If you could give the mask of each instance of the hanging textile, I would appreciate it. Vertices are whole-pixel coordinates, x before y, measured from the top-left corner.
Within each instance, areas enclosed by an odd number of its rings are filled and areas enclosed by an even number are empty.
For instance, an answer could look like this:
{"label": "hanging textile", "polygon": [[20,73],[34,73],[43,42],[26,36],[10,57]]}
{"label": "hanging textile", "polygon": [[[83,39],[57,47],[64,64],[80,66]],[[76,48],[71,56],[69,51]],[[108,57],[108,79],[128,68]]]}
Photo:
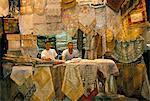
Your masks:
{"label": "hanging textile", "polygon": [[36,69],[35,67],[35,71],[33,77],[34,82],[36,87],[36,91],[32,97],[32,100],[35,101],[50,101],[54,98],[55,94],[54,88],[52,80],[52,76],[51,73],[50,68],[49,66],[45,67],[39,67],[38,65]]}
{"label": "hanging textile", "polygon": [[145,1],[141,0],[137,6],[128,13],[128,15],[122,18],[122,24],[119,26],[122,26],[122,31],[119,32],[116,38],[119,41],[128,41],[135,40],[146,30],[145,27],[147,24],[146,19],[147,21],[146,14]]}
{"label": "hanging textile", "polygon": [[20,15],[19,18],[19,27],[21,34],[30,34],[35,31],[32,30],[34,30],[33,21],[33,14],[29,15]]}
{"label": "hanging textile", "polygon": [[67,63],[66,66],[64,78],[62,86],[62,92],[73,101],[76,101],[83,95],[84,91],[84,90],[80,74],[80,70],[78,69],[80,69],[78,64],[71,63]]}
{"label": "hanging textile", "polygon": [[116,45],[113,52],[112,57],[116,60],[123,63],[130,63],[135,61],[142,56],[144,49],[144,41],[143,37],[140,36],[140,37],[133,41],[127,42],[122,42],[116,41],[115,43]]}
{"label": "hanging textile", "polygon": [[112,0],[107,0],[107,5],[113,9],[115,11],[119,11],[119,10],[121,6],[125,0],[114,0],[116,1]]}
{"label": "hanging textile", "polygon": [[0,17],[7,16],[9,11],[9,4],[8,0],[0,0]]}
{"label": "hanging textile", "polygon": [[20,8],[20,1],[22,0],[9,0],[9,11],[12,17],[16,17],[17,18],[19,14]]}
{"label": "hanging textile", "polygon": [[65,9],[71,8],[76,6],[76,0],[62,0],[62,8]]}
{"label": "hanging textile", "polygon": [[96,36],[91,34],[92,35],[86,35],[86,39],[85,50],[85,57],[83,58],[90,59],[92,60],[97,58],[97,53],[95,52],[96,50],[96,41],[95,43],[96,39],[95,41],[96,37],[95,39]]}
{"label": "hanging textile", "polygon": [[79,17],[78,15],[79,21],[79,26],[80,30],[81,30],[86,34],[90,34],[92,32],[93,34],[93,29],[94,29],[96,24],[95,9],[93,8],[91,8],[87,5],[83,6],[80,6],[79,11]]}
{"label": "hanging textile", "polygon": [[34,5],[33,9],[34,13],[35,13],[39,15],[43,15],[45,12],[47,1],[48,0],[32,0],[34,1]]}
{"label": "hanging textile", "polygon": [[21,0],[20,5],[21,6],[20,9],[20,13],[21,15],[26,14],[33,14],[33,0]]}
{"label": "hanging textile", "polygon": [[33,17],[33,24],[34,34],[37,35],[47,35],[48,34],[46,20],[46,16],[44,13],[43,15],[35,14],[34,12]]}
{"label": "hanging textile", "polygon": [[122,17],[126,17],[124,16],[128,15],[129,12],[133,9],[134,9],[137,4],[139,4],[139,1],[142,1],[140,0],[125,0],[121,7],[121,13]]}
{"label": "hanging textile", "polygon": [[74,36],[76,33],[78,29],[78,14],[77,10],[78,8],[77,7],[73,7],[73,8],[63,10],[62,15],[62,22],[64,26],[64,30],[67,32],[72,36]]}
{"label": "hanging textile", "polygon": [[145,80],[145,75],[147,75],[146,72],[146,68],[144,64],[140,63],[140,64],[135,63],[131,63],[129,64],[118,64],[116,65],[120,68],[120,72],[118,77],[117,80],[118,91],[121,92],[122,92],[127,96],[131,96],[136,95],[140,96],[141,95],[141,91],[142,89],[143,83]]}
{"label": "hanging textile", "polygon": [[53,2],[55,1],[49,0],[47,1],[46,12],[46,21],[47,25],[46,26],[48,34],[58,34],[62,32],[63,28],[63,26],[61,18],[61,1],[60,0]]}

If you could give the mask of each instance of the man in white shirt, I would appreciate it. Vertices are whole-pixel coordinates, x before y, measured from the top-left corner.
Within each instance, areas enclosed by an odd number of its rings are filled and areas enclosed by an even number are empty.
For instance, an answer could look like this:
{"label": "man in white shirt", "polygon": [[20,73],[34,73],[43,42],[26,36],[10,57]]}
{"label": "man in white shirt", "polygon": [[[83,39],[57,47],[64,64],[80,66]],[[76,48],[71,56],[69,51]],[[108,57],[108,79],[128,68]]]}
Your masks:
{"label": "man in white shirt", "polygon": [[41,59],[48,61],[52,60],[56,60],[55,59],[57,55],[56,51],[54,50],[56,49],[51,49],[51,44],[48,40],[45,44],[46,49],[42,51],[41,55]]}
{"label": "man in white shirt", "polygon": [[67,44],[68,49],[64,50],[62,54],[62,60],[67,60],[65,61],[70,60],[74,58],[78,58],[79,57],[79,53],[78,50],[73,49],[74,47],[73,48],[73,44],[74,43],[70,42]]}

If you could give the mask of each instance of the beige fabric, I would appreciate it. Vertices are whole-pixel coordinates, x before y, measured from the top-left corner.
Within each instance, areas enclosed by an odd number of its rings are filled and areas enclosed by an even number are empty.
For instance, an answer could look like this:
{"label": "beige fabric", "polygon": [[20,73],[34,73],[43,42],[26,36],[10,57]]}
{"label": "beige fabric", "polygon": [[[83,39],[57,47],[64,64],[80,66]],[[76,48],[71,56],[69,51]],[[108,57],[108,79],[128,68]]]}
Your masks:
{"label": "beige fabric", "polygon": [[62,92],[73,101],[77,101],[79,98],[80,97],[82,96],[84,91],[82,82],[79,69],[79,65],[77,64],[67,63],[66,66],[65,72],[64,79],[62,87]]}
{"label": "beige fabric", "polygon": [[54,97],[55,94],[54,87],[53,85],[51,72],[49,67],[48,66],[46,67],[41,67],[35,68],[35,72],[33,78],[34,82],[36,86],[36,91],[33,96],[32,99],[34,101],[51,101]]}
{"label": "beige fabric", "polygon": [[35,13],[41,15],[42,15],[46,12],[45,11],[47,0],[34,0],[34,10],[33,8],[34,12]]}
{"label": "beige fabric", "polygon": [[21,86],[26,80],[27,79],[32,76],[32,66],[15,66],[12,68],[12,72],[10,78],[19,86]]}
{"label": "beige fabric", "polygon": [[21,34],[31,34],[33,31],[33,14],[29,15],[20,15],[19,18],[19,27]]}
{"label": "beige fabric", "polygon": [[7,16],[9,11],[9,4],[8,0],[0,0],[0,17]]}
{"label": "beige fabric", "polygon": [[20,14],[24,15],[25,14],[32,14],[33,12],[33,0],[21,0],[21,4],[19,5],[21,5],[20,10]]}

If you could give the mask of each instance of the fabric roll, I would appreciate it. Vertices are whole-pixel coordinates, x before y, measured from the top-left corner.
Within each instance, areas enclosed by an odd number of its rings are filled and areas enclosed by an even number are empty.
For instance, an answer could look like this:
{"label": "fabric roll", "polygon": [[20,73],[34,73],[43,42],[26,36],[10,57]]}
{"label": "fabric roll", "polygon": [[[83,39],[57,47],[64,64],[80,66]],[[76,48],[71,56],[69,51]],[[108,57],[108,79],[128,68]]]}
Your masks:
{"label": "fabric roll", "polygon": [[64,9],[68,9],[76,6],[76,0],[62,0],[62,8]]}

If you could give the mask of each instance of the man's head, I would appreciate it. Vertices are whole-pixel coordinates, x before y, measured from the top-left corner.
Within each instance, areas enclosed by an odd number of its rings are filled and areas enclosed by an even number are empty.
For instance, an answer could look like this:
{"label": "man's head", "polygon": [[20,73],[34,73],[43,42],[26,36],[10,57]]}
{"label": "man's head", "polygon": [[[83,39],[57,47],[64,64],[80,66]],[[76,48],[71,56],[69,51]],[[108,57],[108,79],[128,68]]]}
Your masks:
{"label": "man's head", "polygon": [[51,45],[50,41],[46,41],[45,44],[46,51],[47,49],[48,51],[51,47]]}
{"label": "man's head", "polygon": [[67,46],[69,50],[70,49],[71,49],[75,48],[73,46],[73,42],[68,42]]}

